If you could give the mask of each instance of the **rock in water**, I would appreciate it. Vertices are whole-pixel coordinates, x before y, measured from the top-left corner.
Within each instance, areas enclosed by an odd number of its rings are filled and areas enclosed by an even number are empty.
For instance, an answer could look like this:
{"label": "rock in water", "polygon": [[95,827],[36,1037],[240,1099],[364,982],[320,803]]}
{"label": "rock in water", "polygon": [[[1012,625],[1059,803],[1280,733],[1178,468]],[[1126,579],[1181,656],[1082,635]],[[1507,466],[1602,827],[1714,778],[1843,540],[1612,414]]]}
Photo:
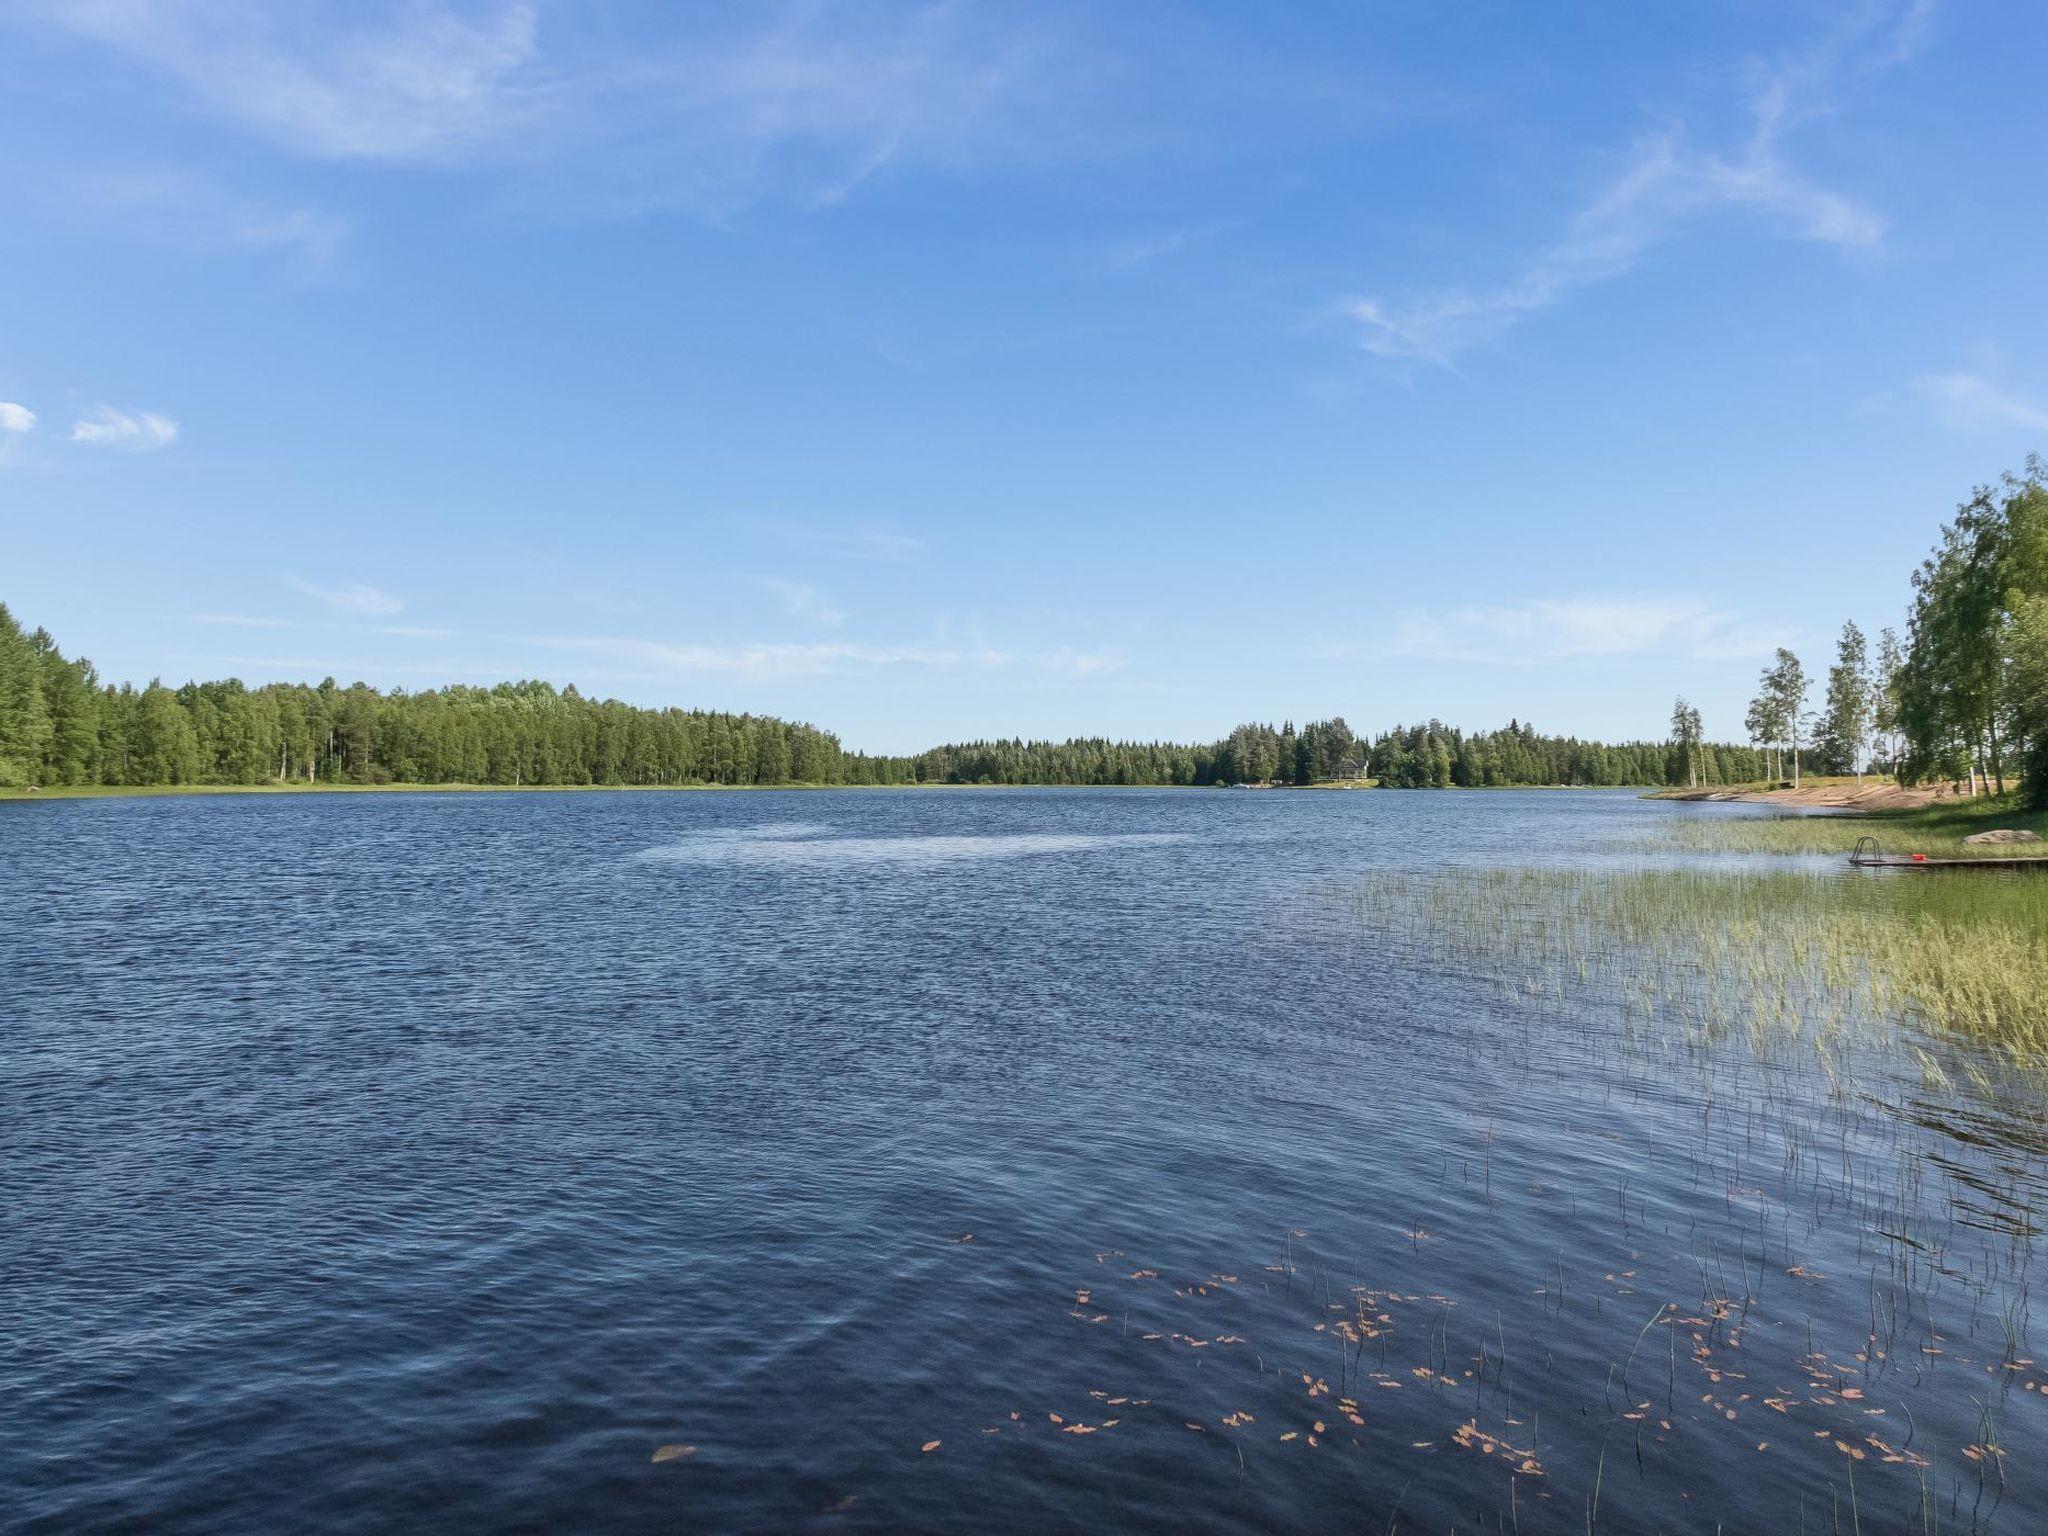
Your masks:
{"label": "rock in water", "polygon": [[1995,829],[1968,836],[1962,840],[1965,845],[2037,843],[2041,840],[2032,830],[2019,829]]}

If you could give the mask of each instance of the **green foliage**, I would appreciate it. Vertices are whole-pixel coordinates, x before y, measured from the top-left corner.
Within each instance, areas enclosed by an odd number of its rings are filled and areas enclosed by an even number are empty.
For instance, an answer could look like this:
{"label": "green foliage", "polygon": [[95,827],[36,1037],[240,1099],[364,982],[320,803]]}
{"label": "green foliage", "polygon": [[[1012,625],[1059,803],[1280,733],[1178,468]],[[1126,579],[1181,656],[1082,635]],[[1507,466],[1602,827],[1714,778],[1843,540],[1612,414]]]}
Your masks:
{"label": "green foliage", "polygon": [[1870,732],[1872,694],[1866,640],[1857,625],[1852,621],[1845,623],[1838,644],[1837,661],[1829,671],[1826,698],[1816,748],[1819,770],[1828,774],[1860,773]]}
{"label": "green foliage", "polygon": [[1904,663],[1904,650],[1895,631],[1888,627],[1881,631],[1878,655],[1869,684],[1872,726],[1885,765],[1894,771],[1903,752],[1900,686]]}
{"label": "green foliage", "polygon": [[1675,701],[1672,717],[1672,749],[1679,760],[1668,767],[1667,774],[1671,783],[1683,782],[1689,787],[1697,787],[1703,783],[1706,770],[1706,745],[1704,741],[1702,716],[1698,708],[1681,696]]}
{"label": "green foliage", "polygon": [[1804,734],[1808,686],[1803,666],[1796,654],[1779,646],[1771,663],[1761,674],[1758,693],[1747,711],[1746,724],[1752,742],[1769,748],[1774,758],[1770,777],[1783,777],[1788,759],[1795,783],[1801,769],[1800,752]]}
{"label": "green foliage", "polygon": [[1904,743],[1898,770],[1907,778],[1985,777],[2004,790],[2009,770],[2017,766],[2035,803],[2048,802],[2048,660],[2048,493],[2042,461],[2032,457],[2023,476],[2006,475],[1998,488],[1980,487],[1942,530],[1941,542],[1915,574],[1909,641],[1896,681],[1896,721]]}
{"label": "green foliage", "polygon": [[900,782],[888,761],[849,757],[829,733],[764,716],[638,709],[614,700],[596,701],[540,681],[383,694],[361,683],[344,688],[330,678],[316,686],[277,684],[251,690],[238,681],[101,688],[89,662],[66,660],[42,631],[28,637],[0,605],[0,785],[257,785],[266,783],[693,784]]}
{"label": "green foliage", "polygon": [[42,686],[42,659],[33,640],[24,633],[4,604],[0,604],[0,786],[16,786],[37,782],[54,731]]}

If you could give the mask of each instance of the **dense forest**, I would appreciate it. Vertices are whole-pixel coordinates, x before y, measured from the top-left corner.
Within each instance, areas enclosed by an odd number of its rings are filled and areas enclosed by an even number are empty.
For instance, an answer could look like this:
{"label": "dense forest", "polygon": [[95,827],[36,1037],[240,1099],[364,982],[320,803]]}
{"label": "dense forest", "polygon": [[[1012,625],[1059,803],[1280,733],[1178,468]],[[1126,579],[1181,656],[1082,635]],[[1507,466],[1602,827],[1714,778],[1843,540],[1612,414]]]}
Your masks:
{"label": "dense forest", "polygon": [[0,786],[94,786],[437,783],[524,785],[1001,784],[1159,785],[1296,784],[1374,778],[1395,787],[1659,784],[1684,781],[1689,763],[1715,783],[1755,777],[1763,758],[1752,747],[1708,746],[1696,760],[1668,743],[1609,744],[1540,735],[1519,721],[1495,732],[1466,733],[1434,722],[1362,739],[1340,717],[1296,727],[1246,724],[1218,743],[989,741],[940,746],[908,758],[846,752],[830,732],[766,716],[637,707],[536,681],[386,694],[361,683],[273,684],[252,688],[233,680],[166,686],[103,685],[89,661],[67,658],[45,630],[26,632],[0,604]]}
{"label": "dense forest", "polygon": [[[1843,625],[1818,711],[1810,707],[1812,686],[1800,657],[1782,647],[1764,670],[1746,721],[1752,746],[1762,753],[1769,777],[1798,779],[1805,767],[1840,775],[1881,768],[1906,782],[1953,781],[2002,793],[2017,778],[2030,805],[2048,808],[2048,466],[2032,456],[2023,475],[2005,475],[1996,487],[1979,487],[1942,529],[1939,543],[1914,574],[1905,641],[1890,627],[1881,632],[1875,654],[1854,622]],[[1681,697],[1673,713],[1673,742],[1689,764],[1698,752],[1698,713]]]}

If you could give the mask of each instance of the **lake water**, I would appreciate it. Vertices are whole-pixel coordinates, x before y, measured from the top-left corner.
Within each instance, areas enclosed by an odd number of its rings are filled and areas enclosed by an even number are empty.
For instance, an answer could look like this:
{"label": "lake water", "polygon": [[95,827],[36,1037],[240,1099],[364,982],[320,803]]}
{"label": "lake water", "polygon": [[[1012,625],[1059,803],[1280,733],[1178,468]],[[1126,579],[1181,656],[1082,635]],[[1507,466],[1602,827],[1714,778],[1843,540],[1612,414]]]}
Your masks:
{"label": "lake water", "polygon": [[2027,1290],[2048,1163],[2040,1099],[1950,1053],[1947,1083],[1923,1075],[1907,1036],[1825,1059],[1805,1042],[1701,1041],[1601,988],[1540,1008],[1361,917],[1391,874],[1487,864],[1620,866],[1618,844],[1699,809],[1604,793],[1296,794],[1199,790],[190,797],[0,805],[0,1403],[0,1529],[55,1532],[584,1531],[1879,1531],[2048,1529],[2048,1371],[2032,1363]]}

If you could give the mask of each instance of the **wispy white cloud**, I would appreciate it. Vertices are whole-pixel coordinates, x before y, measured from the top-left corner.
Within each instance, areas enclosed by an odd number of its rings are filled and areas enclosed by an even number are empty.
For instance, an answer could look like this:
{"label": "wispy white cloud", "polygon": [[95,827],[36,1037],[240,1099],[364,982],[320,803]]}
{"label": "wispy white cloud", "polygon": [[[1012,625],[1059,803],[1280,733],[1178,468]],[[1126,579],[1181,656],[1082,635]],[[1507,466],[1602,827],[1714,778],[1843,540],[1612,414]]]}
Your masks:
{"label": "wispy white cloud", "polygon": [[[406,639],[442,639],[455,637],[459,632],[449,627],[415,625],[347,623],[329,621],[308,623],[269,616],[219,612],[204,612],[190,615],[189,622],[219,626],[258,629],[287,629],[317,630],[361,634],[377,634]],[[340,611],[370,613],[393,610],[361,606],[366,602],[397,603],[394,599],[367,587],[344,588],[337,591],[310,588],[295,582],[298,589],[310,591]]]}
{"label": "wispy white cloud", "polygon": [[895,161],[954,162],[993,148],[1028,155],[1060,131],[1058,115],[1042,112],[1029,127],[1016,119],[1025,79],[1057,88],[1062,75],[1045,67],[1042,23],[1005,10],[934,3],[826,7],[798,1],[721,12],[667,7],[625,21],[569,10],[541,15],[529,0],[358,0],[279,6],[258,0],[54,0],[41,8],[45,17],[174,85],[208,112],[311,157],[514,167],[548,202],[614,213],[677,204],[717,213],[764,194],[828,204]]}
{"label": "wispy white cloud", "polygon": [[923,538],[884,529],[861,529],[849,530],[815,529],[803,531],[804,541],[825,552],[883,560],[903,560],[924,552],[929,546]]}
{"label": "wispy white cloud", "polygon": [[763,577],[760,582],[778,601],[788,616],[811,623],[832,626],[842,623],[846,617],[845,612],[833,604],[809,583],[781,578]]}
{"label": "wispy white cloud", "polygon": [[125,451],[147,451],[165,448],[177,439],[179,428],[175,421],[152,411],[127,412],[101,404],[73,423],[69,437],[73,442]]}
{"label": "wispy white cloud", "polygon": [[400,662],[357,660],[345,662],[317,657],[285,656],[215,655],[198,659],[214,666],[274,672],[294,681],[321,676],[354,679],[365,679],[390,675],[417,676],[432,678],[483,678],[495,680],[510,680],[529,675],[516,666],[465,662]]}
{"label": "wispy white cloud", "polygon": [[37,420],[35,413],[24,406],[13,402],[0,401],[0,465],[5,465],[12,459],[20,441],[34,430]]}
{"label": "wispy white cloud", "polygon": [[1151,265],[1185,249],[1195,237],[1188,229],[1173,229],[1150,235],[1133,237],[1111,243],[1103,253],[1103,261],[1112,271],[1127,271]]}
{"label": "wispy white cloud", "polygon": [[1622,277],[1650,252],[1713,215],[1734,213],[1755,216],[1780,235],[1846,248],[1874,248],[1884,237],[1883,219],[1842,192],[1820,185],[1792,164],[1785,149],[1788,137],[1814,110],[1803,98],[1819,94],[1839,64],[1840,40],[1833,40],[1812,55],[1764,75],[1747,103],[1747,136],[1724,150],[1696,145],[1681,122],[1640,138],[1621,167],[1568,222],[1562,234],[1497,286],[1391,300],[1381,295],[1357,295],[1339,301],[1338,312],[1359,326],[1360,344],[1375,355],[1450,365],[1461,352],[1498,338],[1527,316],[1556,306],[1580,291]]}
{"label": "wispy white cloud", "polygon": [[1117,651],[1086,651],[1069,647],[1035,650],[941,644],[876,645],[851,642],[769,643],[727,645],[663,643],[624,637],[528,637],[515,641],[539,648],[600,655],[647,670],[651,674],[719,674],[753,679],[811,677],[905,667],[931,669],[1014,670],[1052,677],[1082,678],[1112,672],[1125,665],[1125,657]]}
{"label": "wispy white cloud", "polygon": [[1518,667],[1565,664],[1616,663],[1635,658],[1661,657],[1703,662],[1740,661],[1767,654],[1785,637],[1745,621],[1740,615],[1696,599],[1677,597],[1614,598],[1574,597],[1409,614],[1396,622],[1390,649],[1402,656]]}
{"label": "wispy white cloud", "polygon": [[159,166],[112,171],[82,170],[65,175],[61,190],[44,190],[42,201],[78,209],[127,235],[177,249],[213,253],[291,252],[315,270],[327,267],[350,233],[347,219],[300,201],[276,205],[225,187],[210,176],[182,168]]}
{"label": "wispy white cloud", "polygon": [[190,622],[209,625],[244,628],[273,629],[289,627],[289,621],[272,617],[214,612],[205,612],[191,615]]}
{"label": "wispy white cloud", "polygon": [[285,583],[294,590],[318,600],[334,611],[363,616],[388,616],[400,613],[405,605],[400,599],[375,587],[362,583],[347,583],[330,587],[308,582],[296,576],[288,576]]}
{"label": "wispy white cloud", "polygon": [[413,158],[442,154],[499,137],[530,115],[539,82],[523,86],[518,73],[535,58],[536,17],[529,4],[498,4],[465,9],[437,3],[273,6],[261,0],[72,0],[44,7],[49,19],[176,81],[211,111],[311,154],[330,157]]}
{"label": "wispy white cloud", "polygon": [[2022,399],[1976,374],[1960,372],[1925,376],[1916,383],[1917,392],[1933,402],[1947,424],[1967,431],[2017,427],[2032,432],[2048,433],[2048,406]]}

